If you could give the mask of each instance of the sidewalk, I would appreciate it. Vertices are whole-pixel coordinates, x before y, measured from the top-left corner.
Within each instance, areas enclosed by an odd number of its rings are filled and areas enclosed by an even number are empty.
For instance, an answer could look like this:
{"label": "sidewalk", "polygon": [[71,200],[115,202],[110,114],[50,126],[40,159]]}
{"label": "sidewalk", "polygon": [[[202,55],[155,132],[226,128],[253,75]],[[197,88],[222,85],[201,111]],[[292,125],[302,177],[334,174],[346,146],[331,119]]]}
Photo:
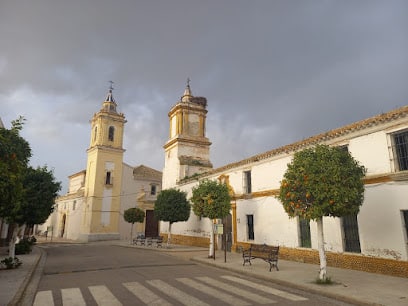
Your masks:
{"label": "sidewalk", "polygon": [[[330,285],[318,285],[313,282],[318,275],[319,266],[295,262],[280,260],[278,264],[279,272],[273,269],[269,273],[269,265],[261,260],[255,259],[251,266],[243,266],[241,253],[227,253],[226,262],[224,262],[224,252],[216,252],[216,259],[208,258],[208,249],[176,245],[172,245],[170,249],[164,248],[146,247],[130,245],[128,241],[106,241],[93,243],[103,243],[125,247],[150,249],[185,259],[190,259],[198,263],[215,266],[223,269],[290,287],[316,293],[347,302],[359,305],[408,305],[408,278],[395,277],[358,271],[328,267],[328,274],[336,284]],[[35,272],[37,266],[41,267],[40,258],[44,259],[43,251],[35,246],[31,254],[17,256],[24,262],[20,268],[12,270],[0,270],[0,305],[19,305],[19,301],[34,276],[42,271]],[[74,241],[54,240],[52,243],[69,243]],[[0,255],[0,260],[5,257],[4,250]],[[30,294],[35,294],[36,288],[30,290]],[[45,242],[40,240],[38,245]]]}

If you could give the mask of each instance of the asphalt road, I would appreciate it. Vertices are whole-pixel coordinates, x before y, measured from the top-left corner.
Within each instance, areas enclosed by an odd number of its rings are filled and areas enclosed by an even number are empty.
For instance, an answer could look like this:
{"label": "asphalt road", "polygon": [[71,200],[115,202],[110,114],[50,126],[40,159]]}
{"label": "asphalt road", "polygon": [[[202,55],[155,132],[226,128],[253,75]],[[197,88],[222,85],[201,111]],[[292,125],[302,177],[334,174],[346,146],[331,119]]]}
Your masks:
{"label": "asphalt road", "polygon": [[[45,267],[37,291],[34,305],[104,305],[108,306],[123,305],[266,305],[348,305],[344,303],[304,292],[281,287],[270,283],[224,270],[202,265],[186,260],[187,255],[176,256],[152,250],[129,248],[119,246],[107,245],[81,244],[83,245],[53,245],[45,248],[47,255]],[[208,256],[204,251],[203,256]]]}

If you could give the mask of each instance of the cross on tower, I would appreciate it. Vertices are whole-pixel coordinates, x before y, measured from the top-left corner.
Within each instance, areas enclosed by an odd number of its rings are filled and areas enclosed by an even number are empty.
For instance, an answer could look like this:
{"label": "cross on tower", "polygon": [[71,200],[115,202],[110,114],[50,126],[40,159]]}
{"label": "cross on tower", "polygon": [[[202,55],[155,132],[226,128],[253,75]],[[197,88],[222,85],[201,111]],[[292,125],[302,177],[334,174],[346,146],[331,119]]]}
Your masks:
{"label": "cross on tower", "polygon": [[114,82],[113,81],[109,81],[110,85],[109,89],[110,89],[111,92],[114,88],[113,87]]}

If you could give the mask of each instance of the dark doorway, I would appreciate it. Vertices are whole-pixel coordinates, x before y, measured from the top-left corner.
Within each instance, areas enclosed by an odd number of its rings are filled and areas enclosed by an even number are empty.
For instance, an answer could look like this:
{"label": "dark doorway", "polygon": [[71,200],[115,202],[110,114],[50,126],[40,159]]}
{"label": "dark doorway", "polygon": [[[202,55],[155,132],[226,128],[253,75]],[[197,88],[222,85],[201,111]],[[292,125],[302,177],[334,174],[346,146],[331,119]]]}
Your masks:
{"label": "dark doorway", "polygon": [[146,222],[145,233],[145,237],[155,237],[159,236],[159,230],[158,232],[159,226],[158,221],[155,216],[153,210],[146,210]]}
{"label": "dark doorway", "polygon": [[225,250],[225,245],[228,252],[231,252],[232,240],[232,215],[230,214],[223,219],[223,224],[224,232],[222,244],[222,250]]}

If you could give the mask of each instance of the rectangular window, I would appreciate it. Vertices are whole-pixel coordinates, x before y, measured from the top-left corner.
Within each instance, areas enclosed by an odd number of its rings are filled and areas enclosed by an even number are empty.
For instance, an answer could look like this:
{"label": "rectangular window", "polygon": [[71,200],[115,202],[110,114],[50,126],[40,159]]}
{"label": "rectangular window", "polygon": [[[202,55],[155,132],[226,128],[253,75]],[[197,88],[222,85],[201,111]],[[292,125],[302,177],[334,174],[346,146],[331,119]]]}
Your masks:
{"label": "rectangular window", "polygon": [[74,200],[73,203],[73,210],[77,209],[76,208],[76,200]]}
{"label": "rectangular window", "polygon": [[342,222],[344,238],[344,248],[346,252],[361,253],[360,243],[359,238],[359,232],[357,218],[357,214],[352,214],[354,215],[350,215],[342,217]]}
{"label": "rectangular window", "polygon": [[110,171],[106,172],[106,177],[105,184],[108,185],[112,185],[112,176]]}
{"label": "rectangular window", "polygon": [[403,215],[404,222],[406,237],[406,241],[408,244],[408,210],[404,210],[402,211]]}
{"label": "rectangular window", "polygon": [[254,240],[254,220],[253,215],[247,215],[247,226],[248,236],[248,240]]}
{"label": "rectangular window", "polygon": [[251,171],[249,170],[243,172],[243,189],[245,194],[250,194],[252,192],[251,177]]}
{"label": "rectangular window", "polygon": [[300,242],[300,247],[309,248],[311,248],[311,242],[310,225],[310,221],[306,219],[299,217],[299,222]]}
{"label": "rectangular window", "polygon": [[397,133],[393,134],[392,139],[393,147],[393,151],[395,162],[396,169],[397,171],[401,171],[408,170],[408,131],[404,131]]}
{"label": "rectangular window", "polygon": [[156,195],[157,189],[156,185],[151,185],[150,195]]}

